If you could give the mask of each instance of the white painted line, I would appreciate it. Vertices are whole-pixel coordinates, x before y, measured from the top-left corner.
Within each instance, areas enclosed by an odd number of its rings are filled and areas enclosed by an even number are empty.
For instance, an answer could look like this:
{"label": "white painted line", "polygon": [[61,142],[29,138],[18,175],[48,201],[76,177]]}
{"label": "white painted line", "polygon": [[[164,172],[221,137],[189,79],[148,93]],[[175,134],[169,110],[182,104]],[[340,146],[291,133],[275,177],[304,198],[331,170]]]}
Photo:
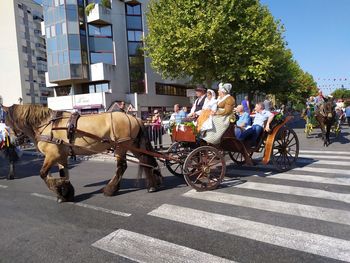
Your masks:
{"label": "white painted line", "polygon": [[126,217],[132,216],[131,215],[131,214],[118,211],[95,206],[86,204],[84,203],[74,203],[74,205],[87,208],[94,210],[103,212],[108,213],[115,215]]}
{"label": "white painted line", "polygon": [[345,160],[350,160],[350,155],[348,154],[347,156],[333,155],[317,155],[305,154],[301,154],[303,155],[299,155],[299,157],[304,158],[313,158],[328,159]]}
{"label": "white painted line", "polygon": [[155,238],[121,229],[119,229],[94,243],[92,246],[137,262],[157,263],[176,262],[196,263],[201,262],[219,263],[229,262],[233,263],[235,261],[232,261],[199,251]]}
{"label": "white painted line", "polygon": [[350,169],[344,170],[346,169],[338,169],[328,168],[312,167],[307,166],[303,167],[298,167],[291,170],[295,171],[299,171],[308,172],[318,173],[335,174],[339,174],[344,176],[345,175],[350,175]]}
{"label": "white painted line", "polygon": [[340,239],[301,231],[252,221],[203,211],[182,207],[165,204],[149,213],[149,215],[169,220],[199,227],[233,235],[270,244],[296,250],[321,256],[345,261],[349,261],[350,257],[350,241]]}
{"label": "white painted line", "polygon": [[350,186],[350,178],[348,177],[338,177],[332,178],[319,176],[305,175],[296,174],[280,173],[281,174],[270,175],[265,178],[274,179],[279,179],[297,181],[309,182],[313,183],[330,184],[339,185]]}
{"label": "white painted line", "polygon": [[311,160],[298,158],[297,163],[315,164],[328,165],[346,166],[350,166],[350,162],[348,161],[339,161],[321,160]]}
{"label": "white painted line", "polygon": [[5,185],[0,185],[0,189],[1,188],[5,189],[9,187]]}
{"label": "white painted line", "polygon": [[350,194],[336,193],[318,189],[307,188],[291,186],[272,184],[253,182],[247,182],[242,184],[234,186],[237,188],[253,190],[276,193],[286,194],[309,197],[325,199],[338,201],[343,202],[350,203]]}
{"label": "white painted line", "polygon": [[[249,170],[234,170],[234,174],[237,175],[246,176],[263,177],[269,179],[282,179],[286,180],[299,181],[315,183],[328,184],[341,185],[350,186],[350,178],[348,177],[340,176],[342,177],[336,176],[338,177],[327,177],[308,175],[297,174],[283,173],[275,174],[271,174],[271,172],[261,172]],[[228,178],[226,179],[230,179],[232,178]]]}
{"label": "white painted line", "polygon": [[232,194],[210,191],[202,192],[198,192],[194,190],[191,190],[183,195],[186,197],[231,205],[244,207],[262,210],[272,212],[296,216],[314,219],[336,223],[350,225],[350,212],[342,210],[332,209],[321,207],[292,203],[273,200]]}
{"label": "white painted line", "polygon": [[[84,203],[75,203],[67,202],[66,204],[74,205],[77,206],[87,208],[98,211],[111,214],[120,216],[127,217],[131,216],[131,214],[118,211],[95,206],[86,204]],[[54,197],[40,194],[36,193],[31,193],[32,196],[34,196],[50,200],[56,201],[57,199]]]}
{"label": "white painted line", "polygon": [[330,154],[334,155],[332,154],[348,155],[350,154],[350,151],[330,151],[314,150],[300,150],[299,153],[308,153],[325,154]]}

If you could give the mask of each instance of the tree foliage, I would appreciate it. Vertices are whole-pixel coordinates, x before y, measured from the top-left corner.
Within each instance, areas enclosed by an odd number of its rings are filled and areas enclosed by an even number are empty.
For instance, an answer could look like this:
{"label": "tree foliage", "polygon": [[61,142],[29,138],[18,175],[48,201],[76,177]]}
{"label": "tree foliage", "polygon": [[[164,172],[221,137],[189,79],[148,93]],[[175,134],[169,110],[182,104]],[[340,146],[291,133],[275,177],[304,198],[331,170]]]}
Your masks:
{"label": "tree foliage", "polygon": [[[145,39],[145,52],[151,59],[152,66],[165,78],[183,78],[190,77],[193,82],[210,84],[216,81],[229,81],[233,83],[236,91],[251,92],[258,90],[265,92],[280,92],[288,90],[298,89],[297,94],[305,95],[310,87],[315,87],[312,76],[302,71],[297,63],[293,60],[291,51],[286,48],[286,43],[283,37],[283,26],[273,18],[267,7],[261,5],[258,0],[151,0],[148,7],[147,20],[149,32]],[[301,86],[305,84],[312,86]]]}
{"label": "tree foliage", "polygon": [[332,93],[333,97],[338,98],[346,99],[350,99],[350,90],[348,90],[344,88],[339,88],[341,89],[337,89]]}

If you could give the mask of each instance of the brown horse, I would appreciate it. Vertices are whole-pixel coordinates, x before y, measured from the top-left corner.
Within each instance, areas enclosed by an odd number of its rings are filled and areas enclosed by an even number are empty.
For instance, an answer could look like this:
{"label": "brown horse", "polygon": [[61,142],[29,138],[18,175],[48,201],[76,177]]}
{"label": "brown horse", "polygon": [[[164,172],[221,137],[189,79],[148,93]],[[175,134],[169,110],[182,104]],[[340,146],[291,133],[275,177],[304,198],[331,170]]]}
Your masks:
{"label": "brown horse", "polygon": [[[56,112],[46,107],[35,105],[14,105],[10,107],[2,107],[6,113],[6,124],[12,128],[15,133],[23,133],[32,139],[35,143],[38,149],[45,157],[43,165],[39,174],[50,190],[55,192],[59,201],[74,201],[74,189],[69,180],[68,169],[68,157],[74,153],[74,155],[88,155],[103,152],[109,149],[114,149],[117,162],[117,166],[116,173],[104,188],[103,191],[106,196],[113,196],[119,189],[121,179],[127,167],[126,154],[129,148],[140,162],[146,165],[144,169],[146,175],[148,191],[152,192],[156,191],[161,181],[161,176],[156,159],[151,156],[146,154],[146,151],[154,151],[148,140],[148,136],[144,132],[143,126],[140,120],[130,115],[120,112],[113,112],[90,115],[83,115],[77,120],[75,132],[69,140],[67,134],[67,127],[72,114],[68,112]],[[48,175],[51,167],[58,163],[60,178],[55,178]]]}
{"label": "brown horse", "polygon": [[326,101],[320,104],[315,111],[315,117],[319,124],[322,132],[322,138],[324,142],[324,146],[328,147],[330,144],[330,130],[336,119],[336,114],[334,105],[332,101],[333,100],[326,100]]}

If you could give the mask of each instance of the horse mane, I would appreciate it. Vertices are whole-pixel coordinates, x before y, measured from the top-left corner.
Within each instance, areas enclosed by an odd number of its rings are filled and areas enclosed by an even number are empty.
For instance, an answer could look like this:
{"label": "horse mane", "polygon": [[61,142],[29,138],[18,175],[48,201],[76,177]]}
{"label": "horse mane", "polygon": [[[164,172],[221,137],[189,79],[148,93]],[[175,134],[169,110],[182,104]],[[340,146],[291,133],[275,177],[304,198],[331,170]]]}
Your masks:
{"label": "horse mane", "polygon": [[52,115],[52,110],[44,106],[40,105],[24,104],[26,105],[13,105],[13,106],[9,108],[12,109],[12,118],[16,118],[17,119],[12,121],[20,122],[27,126],[34,128],[38,127],[46,120]]}

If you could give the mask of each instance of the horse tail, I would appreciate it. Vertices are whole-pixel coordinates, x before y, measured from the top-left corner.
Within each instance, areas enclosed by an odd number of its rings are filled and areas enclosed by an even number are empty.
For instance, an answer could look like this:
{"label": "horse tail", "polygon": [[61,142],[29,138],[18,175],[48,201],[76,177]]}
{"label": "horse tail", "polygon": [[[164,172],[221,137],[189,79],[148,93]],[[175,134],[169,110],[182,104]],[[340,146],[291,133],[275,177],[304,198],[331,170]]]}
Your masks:
{"label": "horse tail", "polygon": [[[139,174],[141,173],[142,175],[142,170],[145,169],[148,183],[147,187],[149,192],[153,192],[155,191],[161,186],[163,177],[160,171],[160,168],[156,159],[154,156],[144,153],[140,153],[139,157],[139,161],[142,163],[149,165],[153,167],[153,169],[147,168],[148,167],[141,168],[143,167],[139,166]],[[142,124],[140,124],[140,129],[137,138],[137,144],[140,149],[143,149],[151,153],[156,152],[153,147],[151,143],[149,138],[148,129]]]}

